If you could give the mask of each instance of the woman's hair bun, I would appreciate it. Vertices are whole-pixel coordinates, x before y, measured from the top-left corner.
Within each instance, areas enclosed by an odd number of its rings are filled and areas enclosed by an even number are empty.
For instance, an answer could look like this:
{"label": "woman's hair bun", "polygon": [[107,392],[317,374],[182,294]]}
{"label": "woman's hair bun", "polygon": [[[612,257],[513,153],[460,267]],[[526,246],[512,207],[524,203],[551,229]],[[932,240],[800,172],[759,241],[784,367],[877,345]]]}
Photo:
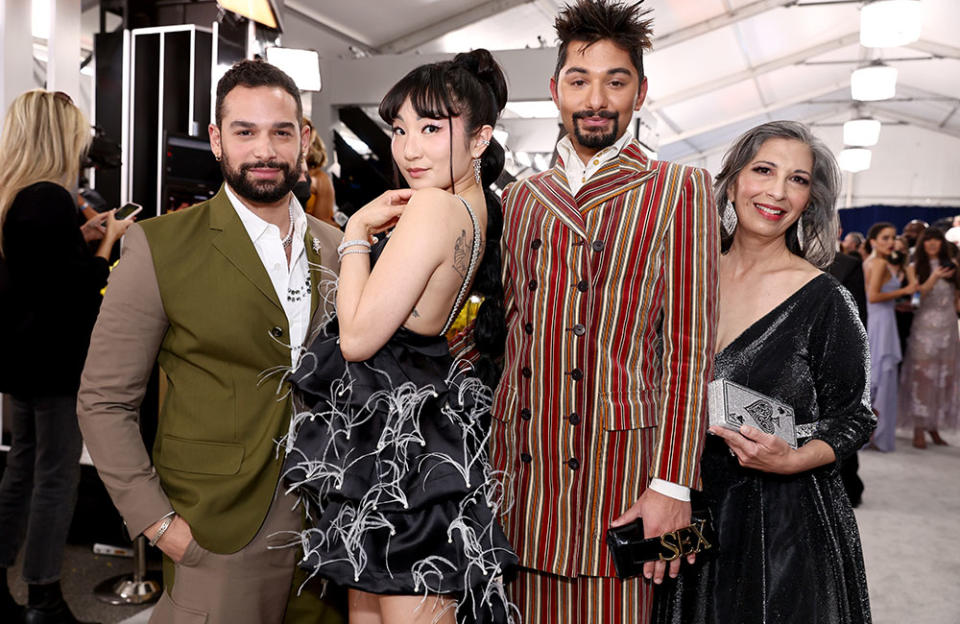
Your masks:
{"label": "woman's hair bun", "polygon": [[498,110],[502,110],[507,102],[507,86],[505,77],[501,68],[489,51],[481,47],[468,52],[459,53],[454,58],[453,63],[464,67],[490,88],[495,98]]}

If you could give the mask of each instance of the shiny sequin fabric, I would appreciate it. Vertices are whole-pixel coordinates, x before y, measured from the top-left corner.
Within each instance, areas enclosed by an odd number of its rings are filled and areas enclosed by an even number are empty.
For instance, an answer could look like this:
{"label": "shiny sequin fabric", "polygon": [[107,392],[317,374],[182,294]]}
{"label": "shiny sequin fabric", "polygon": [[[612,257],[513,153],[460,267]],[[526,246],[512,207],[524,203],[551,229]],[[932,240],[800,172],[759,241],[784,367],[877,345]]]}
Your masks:
{"label": "shiny sequin fabric", "polygon": [[[930,430],[955,428],[960,411],[960,340],[955,306],[956,288],[944,279],[938,279],[930,292],[921,297],[920,305],[914,316],[901,371],[899,394],[899,424],[908,427],[919,427]],[[931,263],[931,270],[935,270],[939,265],[934,259]]]}
{"label": "shiny sequin fabric", "polygon": [[[861,546],[855,519],[835,463],[795,475],[782,476],[741,468],[722,440],[709,435],[701,462],[703,483],[702,500],[712,511],[719,539],[711,557],[701,557],[694,566],[684,564],[678,581],[665,583],[656,593],[654,622],[661,624],[791,624],[861,624],[871,620]],[[851,297],[834,278],[826,274],[816,277],[748,329],[715,357],[716,376],[742,384],[793,406],[797,425],[813,430],[813,438],[829,443],[839,459],[854,452],[867,441],[876,423],[869,404],[868,343]]]}

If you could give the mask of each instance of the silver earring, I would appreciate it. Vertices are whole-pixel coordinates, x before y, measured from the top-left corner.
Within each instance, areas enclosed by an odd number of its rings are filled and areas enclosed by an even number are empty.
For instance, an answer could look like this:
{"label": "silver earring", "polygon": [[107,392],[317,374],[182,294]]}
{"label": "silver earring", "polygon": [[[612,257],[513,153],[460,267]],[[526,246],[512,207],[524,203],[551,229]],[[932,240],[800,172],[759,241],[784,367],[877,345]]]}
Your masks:
{"label": "silver earring", "polygon": [[484,146],[489,146],[491,142],[489,140],[481,138],[480,140],[479,138],[479,143]]}
{"label": "silver earring", "polygon": [[478,185],[481,184],[481,160],[478,158],[474,158],[472,162],[473,166],[475,180]]}
{"label": "silver earring", "polygon": [[803,215],[802,214],[797,223],[797,231],[796,231],[798,246],[801,251],[803,251],[805,246],[804,223]]}
{"label": "silver earring", "polygon": [[735,210],[733,202],[728,200],[725,206],[721,219],[721,224],[724,231],[728,236],[732,235],[738,223],[738,219]]}

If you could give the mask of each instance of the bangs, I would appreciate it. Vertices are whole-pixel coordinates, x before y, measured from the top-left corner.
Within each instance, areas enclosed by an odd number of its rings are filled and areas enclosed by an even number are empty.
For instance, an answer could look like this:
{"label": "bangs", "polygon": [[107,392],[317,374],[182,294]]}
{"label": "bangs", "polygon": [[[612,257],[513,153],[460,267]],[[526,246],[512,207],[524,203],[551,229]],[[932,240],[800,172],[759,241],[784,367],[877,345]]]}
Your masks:
{"label": "bangs", "polygon": [[397,117],[400,109],[409,97],[414,110],[420,118],[441,119],[459,116],[461,111],[448,96],[449,88],[446,78],[446,70],[449,64],[445,62],[418,67],[409,73],[395,85],[382,99],[378,111],[381,118],[386,124],[392,124]]}

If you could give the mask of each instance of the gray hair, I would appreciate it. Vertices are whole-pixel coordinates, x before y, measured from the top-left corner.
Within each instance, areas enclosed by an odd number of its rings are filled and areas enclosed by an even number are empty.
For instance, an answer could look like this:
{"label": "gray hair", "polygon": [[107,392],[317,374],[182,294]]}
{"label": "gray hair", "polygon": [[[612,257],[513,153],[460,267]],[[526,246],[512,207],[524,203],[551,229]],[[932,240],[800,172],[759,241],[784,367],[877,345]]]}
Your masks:
{"label": "gray hair", "polygon": [[[840,171],[832,153],[821,140],[814,136],[807,126],[798,122],[781,120],[766,123],[751,129],[741,135],[725,155],[722,168],[715,180],[714,189],[717,205],[722,218],[728,200],[727,195],[728,190],[765,141],[775,138],[798,140],[809,147],[813,156],[813,170],[811,175],[810,198],[802,218],[790,226],[784,234],[787,249],[820,268],[826,267],[833,261],[837,236],[836,203],[840,188]],[[736,226],[728,231],[727,226],[721,224],[721,249],[725,252],[732,242]],[[802,246],[798,237],[798,229],[802,225]]]}

